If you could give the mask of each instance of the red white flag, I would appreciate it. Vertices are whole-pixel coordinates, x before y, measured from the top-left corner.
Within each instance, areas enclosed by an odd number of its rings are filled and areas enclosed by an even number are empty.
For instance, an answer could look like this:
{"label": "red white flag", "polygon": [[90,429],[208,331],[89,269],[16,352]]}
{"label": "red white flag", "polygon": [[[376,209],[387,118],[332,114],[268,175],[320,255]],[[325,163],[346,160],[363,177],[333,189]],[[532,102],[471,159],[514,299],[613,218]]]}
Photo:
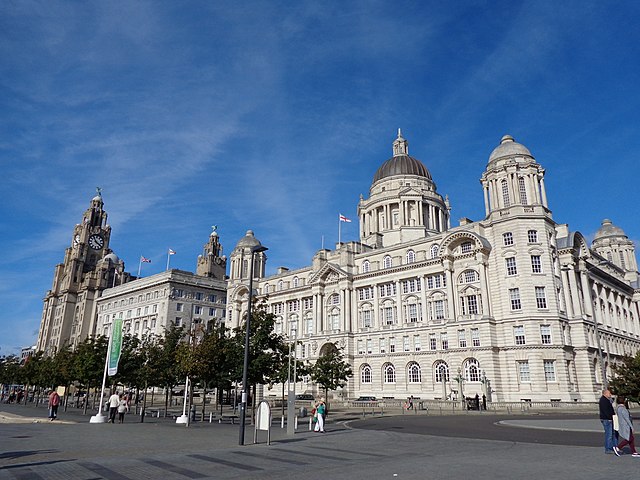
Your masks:
{"label": "red white flag", "polygon": [[345,216],[341,214],[339,214],[339,221],[349,223],[351,223],[351,220]]}
{"label": "red white flag", "polygon": [[141,256],[140,261],[143,263],[151,263],[151,260],[143,256]]}
{"label": "red white flag", "polygon": [[170,249],[169,248],[168,253],[169,255],[173,255],[177,253],[174,250]]}

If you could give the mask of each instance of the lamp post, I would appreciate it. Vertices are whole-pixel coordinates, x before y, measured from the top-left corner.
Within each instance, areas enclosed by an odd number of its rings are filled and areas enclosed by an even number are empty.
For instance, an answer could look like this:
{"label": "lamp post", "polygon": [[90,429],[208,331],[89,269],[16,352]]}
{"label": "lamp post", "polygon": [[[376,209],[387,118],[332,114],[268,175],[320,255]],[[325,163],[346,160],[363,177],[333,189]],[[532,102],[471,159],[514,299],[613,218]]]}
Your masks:
{"label": "lamp post", "polygon": [[[289,345],[289,356],[288,379],[287,411],[287,435],[291,436],[295,434],[295,403],[296,377],[297,373],[296,369],[297,363],[297,350],[296,346],[297,342],[297,325],[296,328],[291,330],[292,341]],[[292,384],[291,379],[291,371],[292,351],[293,349],[293,360],[294,364],[293,371],[293,388],[291,388]]]}
{"label": "lamp post", "polygon": [[246,418],[247,394],[247,382],[249,359],[250,327],[252,305],[253,287],[254,265],[254,260],[255,254],[268,250],[268,248],[261,245],[256,245],[251,248],[250,270],[249,287],[245,342],[244,356],[243,375],[242,388],[240,420],[239,445],[244,445],[245,428]]}

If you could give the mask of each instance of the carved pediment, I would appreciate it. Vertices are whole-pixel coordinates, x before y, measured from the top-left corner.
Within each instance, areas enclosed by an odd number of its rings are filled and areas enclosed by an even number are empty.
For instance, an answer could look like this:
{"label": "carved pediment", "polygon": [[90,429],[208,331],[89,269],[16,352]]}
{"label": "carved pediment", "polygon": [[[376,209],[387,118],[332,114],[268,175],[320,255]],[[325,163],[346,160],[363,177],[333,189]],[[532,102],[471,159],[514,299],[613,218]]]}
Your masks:
{"label": "carved pediment", "polygon": [[349,276],[346,272],[336,265],[329,263],[325,263],[317,272],[312,275],[309,281],[310,284],[325,283],[337,282],[341,279],[346,278]]}

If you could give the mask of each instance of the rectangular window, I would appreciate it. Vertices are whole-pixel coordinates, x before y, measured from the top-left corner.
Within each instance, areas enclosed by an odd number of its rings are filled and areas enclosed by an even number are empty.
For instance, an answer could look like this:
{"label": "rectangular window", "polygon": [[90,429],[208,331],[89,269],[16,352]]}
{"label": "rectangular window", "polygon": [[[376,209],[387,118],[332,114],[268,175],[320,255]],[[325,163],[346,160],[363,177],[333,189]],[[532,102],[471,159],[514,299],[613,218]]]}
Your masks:
{"label": "rectangular window", "polygon": [[475,348],[480,346],[480,340],[479,329],[477,328],[472,328],[471,331],[472,344]]}
{"label": "rectangular window", "polygon": [[429,337],[429,346],[430,350],[436,350],[437,348],[437,342],[436,335],[434,334],[430,334]]}
{"label": "rectangular window", "polygon": [[393,307],[384,307],[383,310],[383,314],[384,322],[386,325],[390,325],[394,323],[394,320]]}
{"label": "rectangular window", "polygon": [[461,253],[470,253],[472,250],[472,243],[470,242],[465,242],[461,244]]}
{"label": "rectangular window", "polygon": [[305,332],[307,334],[312,334],[313,332],[313,320],[312,318],[308,318],[306,319],[305,320],[306,329]]}
{"label": "rectangular window", "polygon": [[409,304],[407,307],[408,317],[407,319],[409,323],[414,323],[418,321],[418,311],[417,304]]}
{"label": "rectangular window", "polygon": [[373,299],[374,293],[374,288],[370,286],[358,289],[358,294],[359,300],[366,300]]}
{"label": "rectangular window", "polygon": [[194,314],[199,315],[201,315],[203,310],[201,306],[197,305],[194,305]]}
{"label": "rectangular window", "polygon": [[527,361],[517,361],[518,365],[519,381],[522,383],[529,383],[530,381],[530,377],[529,362]]}
{"label": "rectangular window", "polygon": [[545,287],[535,287],[536,303],[538,309],[545,309],[547,308],[547,304],[545,291]]}
{"label": "rectangular window", "polygon": [[199,292],[196,292],[195,295],[195,299],[198,300],[202,300],[203,298],[203,293]]}
{"label": "rectangular window", "polygon": [[537,231],[535,230],[529,230],[528,233],[528,242],[531,243],[538,243],[538,238]]}
{"label": "rectangular window", "polygon": [[420,335],[414,335],[414,350],[417,352],[421,351],[421,344]]}
{"label": "rectangular window", "polygon": [[364,353],[364,345],[363,340],[358,340],[357,343],[358,354],[361,355],[365,354]]}
{"label": "rectangular window", "polygon": [[136,316],[140,316],[141,314],[141,308],[137,308],[136,311]]}
{"label": "rectangular window", "polygon": [[514,244],[513,238],[513,234],[511,232],[507,232],[503,234],[503,245],[506,246],[510,246]]}
{"label": "rectangular window", "polygon": [[312,308],[313,308],[313,297],[308,297],[303,299],[303,306],[304,310],[308,310]]}
{"label": "rectangular window", "polygon": [[512,288],[514,289],[509,289],[509,296],[510,300],[511,308],[512,311],[517,310],[521,310],[522,307],[519,292],[519,288]]}
{"label": "rectangular window", "polygon": [[402,287],[403,293],[412,293],[421,291],[421,283],[419,278],[412,278],[414,279],[403,280],[402,283]]}
{"label": "rectangular window", "polygon": [[532,273],[542,273],[541,256],[539,255],[531,255],[531,261]]}
{"label": "rectangular window", "polygon": [[467,346],[466,334],[465,330],[458,330],[458,337],[459,347],[462,348],[466,348]]}
{"label": "rectangular window", "polygon": [[153,313],[157,313],[158,309],[158,305],[156,304],[154,304],[153,307]]}
{"label": "rectangular window", "polygon": [[[182,298],[184,295],[184,291],[181,289],[176,289],[175,292],[175,296],[179,298]],[[140,300],[138,301],[142,301],[142,296],[140,295],[138,299]]]}
{"label": "rectangular window", "polygon": [[372,354],[373,346],[373,342],[371,339],[367,339],[366,343],[367,347],[367,354]]}
{"label": "rectangular window", "polygon": [[443,350],[447,350],[449,347],[448,342],[448,338],[447,333],[444,333],[444,332],[440,334],[441,344],[441,346]]}
{"label": "rectangular window", "polygon": [[379,293],[380,297],[384,297],[395,296],[396,294],[396,284],[394,283],[389,283],[387,284],[379,285]]}
{"label": "rectangular window", "polygon": [[217,298],[215,294],[211,294],[208,296],[208,300],[211,302],[216,302]]}
{"label": "rectangular window", "polygon": [[555,361],[553,360],[544,360],[544,369],[545,381],[548,382],[555,382],[556,380],[555,369]]}
{"label": "rectangular window", "polygon": [[362,313],[362,319],[363,327],[367,328],[372,326],[372,311],[370,310],[364,310]]}
{"label": "rectangular window", "polygon": [[339,330],[340,326],[340,319],[338,314],[332,314],[331,316],[330,314],[331,320],[331,325],[333,330]]}
{"label": "rectangular window", "polygon": [[478,301],[476,295],[470,295],[463,298],[463,315],[469,315],[478,314]]}
{"label": "rectangular window", "polygon": [[551,330],[551,326],[549,325],[541,325],[540,327],[541,341],[542,344],[550,344],[552,343]]}
{"label": "rectangular window", "polygon": [[445,318],[444,313],[444,300],[437,300],[435,301],[434,302],[434,309],[435,319],[440,320],[444,319]]}
{"label": "rectangular window", "polygon": [[288,305],[288,311],[291,312],[298,311],[300,306],[300,304],[299,300],[297,300],[287,301]]}
{"label": "rectangular window", "polygon": [[409,336],[404,336],[403,339],[403,351],[405,352],[409,352],[410,350],[410,345]]}
{"label": "rectangular window", "polygon": [[525,345],[525,335],[524,326],[515,326],[513,327],[514,331],[514,336],[515,344],[518,345]]}
{"label": "rectangular window", "polygon": [[180,317],[176,317],[175,320],[175,325],[179,327],[182,326],[182,318]]}
{"label": "rectangular window", "polygon": [[516,261],[515,257],[510,257],[505,259],[506,267],[506,271],[508,276],[512,276],[517,274],[517,270]]}
{"label": "rectangular window", "polygon": [[209,316],[214,317],[215,317],[216,313],[216,309],[210,307],[209,310]]}
{"label": "rectangular window", "polygon": [[389,351],[390,353],[394,353],[396,351],[395,348],[395,340],[392,336],[389,340]]}
{"label": "rectangular window", "polygon": [[132,310],[128,310],[126,314],[126,318],[131,318],[132,314]]}
{"label": "rectangular window", "polygon": [[383,338],[379,340],[379,349],[381,354],[386,353],[386,340]]}

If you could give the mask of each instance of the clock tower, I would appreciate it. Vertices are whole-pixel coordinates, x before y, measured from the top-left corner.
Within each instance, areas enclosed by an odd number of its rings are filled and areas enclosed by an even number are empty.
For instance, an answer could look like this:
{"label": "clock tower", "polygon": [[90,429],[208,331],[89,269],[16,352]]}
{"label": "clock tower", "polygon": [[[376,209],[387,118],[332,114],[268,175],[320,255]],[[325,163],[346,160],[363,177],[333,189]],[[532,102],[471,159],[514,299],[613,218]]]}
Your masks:
{"label": "clock tower", "polygon": [[68,345],[74,347],[86,337],[95,333],[95,301],[104,289],[129,280],[129,275],[124,272],[124,264],[109,248],[111,228],[107,223],[107,216],[99,187],[97,193],[82,217],[82,222],[74,227],[70,246],[66,248],[63,262],[55,267],[52,288],[45,294],[43,310],[37,345],[37,350],[53,353]]}

